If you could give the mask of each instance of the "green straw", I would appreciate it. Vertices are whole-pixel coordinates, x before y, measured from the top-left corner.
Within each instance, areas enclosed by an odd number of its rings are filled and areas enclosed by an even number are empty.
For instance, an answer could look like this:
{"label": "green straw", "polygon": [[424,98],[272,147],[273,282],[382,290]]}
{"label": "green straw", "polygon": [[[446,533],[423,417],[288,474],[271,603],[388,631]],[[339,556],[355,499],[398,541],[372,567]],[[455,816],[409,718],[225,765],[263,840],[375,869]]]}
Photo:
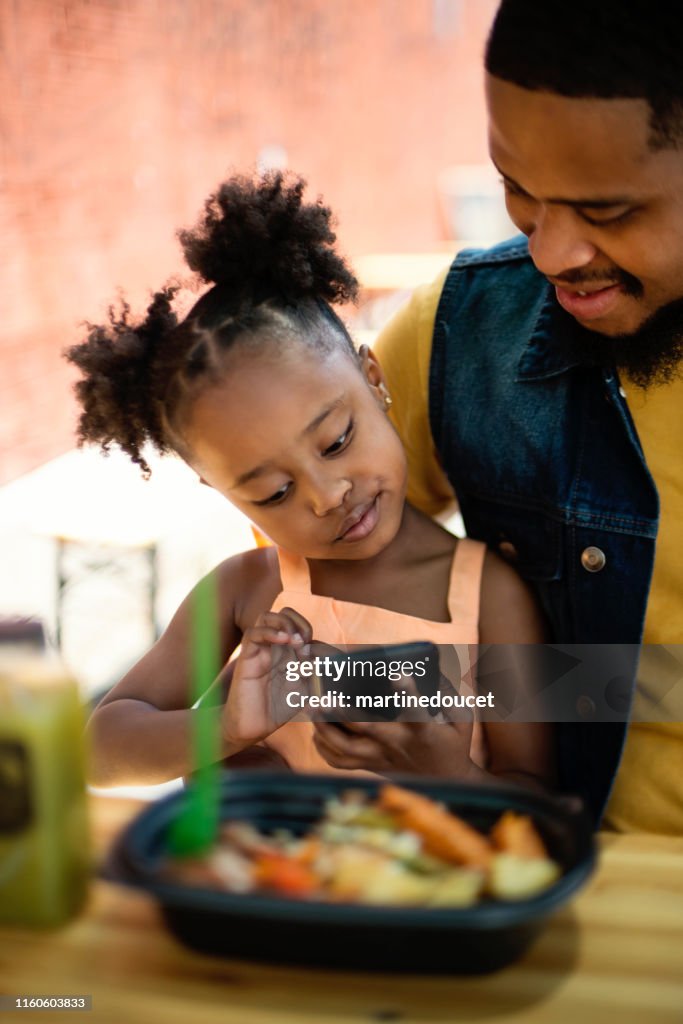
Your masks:
{"label": "green straw", "polygon": [[219,820],[219,770],[220,742],[216,709],[200,700],[214,681],[220,669],[220,650],[216,577],[213,572],[200,581],[193,593],[191,603],[191,702],[195,707],[191,715],[191,763],[193,767],[193,777],[183,796],[180,813],[172,822],[169,831],[169,849],[175,856],[187,856],[202,853],[212,845],[217,835]]}

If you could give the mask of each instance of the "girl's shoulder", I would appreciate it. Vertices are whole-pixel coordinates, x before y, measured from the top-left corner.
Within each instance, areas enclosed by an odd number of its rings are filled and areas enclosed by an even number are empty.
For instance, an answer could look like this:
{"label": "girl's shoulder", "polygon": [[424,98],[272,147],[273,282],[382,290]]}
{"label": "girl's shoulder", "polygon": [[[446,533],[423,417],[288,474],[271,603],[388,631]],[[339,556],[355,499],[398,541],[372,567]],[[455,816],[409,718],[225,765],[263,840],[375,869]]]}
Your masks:
{"label": "girl's shoulder", "polygon": [[261,612],[269,609],[282,588],[280,578],[279,564],[276,549],[272,547],[264,547],[242,552],[222,562],[216,570],[222,607],[232,606],[234,622],[242,632],[251,626]]}

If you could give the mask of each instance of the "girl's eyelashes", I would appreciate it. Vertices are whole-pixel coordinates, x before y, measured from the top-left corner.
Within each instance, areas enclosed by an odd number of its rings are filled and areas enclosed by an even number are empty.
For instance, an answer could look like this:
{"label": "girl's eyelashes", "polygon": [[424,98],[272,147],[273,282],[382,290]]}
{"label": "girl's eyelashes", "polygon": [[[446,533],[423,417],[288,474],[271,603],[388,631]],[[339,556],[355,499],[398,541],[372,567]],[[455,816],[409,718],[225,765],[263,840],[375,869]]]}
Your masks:
{"label": "girl's eyelashes", "polygon": [[269,506],[280,503],[287,495],[291,486],[291,483],[287,483],[272,495],[265,499],[257,500],[253,501],[252,504],[259,507]]}
{"label": "girl's eyelashes", "polygon": [[[346,430],[330,446],[323,450],[322,457],[334,456],[345,450],[349,445],[352,438],[354,427],[353,420],[350,420]],[[291,480],[266,499],[255,500],[251,503],[258,507],[263,507],[277,505],[284,501],[288,495],[293,485]]]}
{"label": "girl's eyelashes", "polygon": [[323,456],[333,455],[337,454],[345,448],[350,442],[354,427],[353,420],[350,420],[346,429],[342,435],[331,445],[322,452]]}

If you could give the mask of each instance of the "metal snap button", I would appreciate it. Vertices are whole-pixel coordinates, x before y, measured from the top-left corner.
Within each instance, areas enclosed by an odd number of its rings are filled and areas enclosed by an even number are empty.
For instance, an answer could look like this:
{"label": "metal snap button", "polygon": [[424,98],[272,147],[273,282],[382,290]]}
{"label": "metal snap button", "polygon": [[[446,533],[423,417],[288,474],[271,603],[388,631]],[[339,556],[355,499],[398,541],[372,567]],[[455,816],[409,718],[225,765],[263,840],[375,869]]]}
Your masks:
{"label": "metal snap button", "polygon": [[602,570],[606,563],[606,557],[603,551],[599,548],[595,546],[589,546],[581,553],[581,564],[586,571],[594,573]]}
{"label": "metal snap button", "polygon": [[579,716],[585,720],[591,719],[595,716],[596,707],[594,701],[586,695],[580,695],[576,702],[576,709]]}
{"label": "metal snap button", "polygon": [[621,397],[625,399],[627,396],[625,389],[621,385],[618,390]]}
{"label": "metal snap button", "polygon": [[514,561],[517,559],[518,555],[517,549],[513,543],[507,540],[501,540],[498,545],[498,550],[502,557],[509,561]]}

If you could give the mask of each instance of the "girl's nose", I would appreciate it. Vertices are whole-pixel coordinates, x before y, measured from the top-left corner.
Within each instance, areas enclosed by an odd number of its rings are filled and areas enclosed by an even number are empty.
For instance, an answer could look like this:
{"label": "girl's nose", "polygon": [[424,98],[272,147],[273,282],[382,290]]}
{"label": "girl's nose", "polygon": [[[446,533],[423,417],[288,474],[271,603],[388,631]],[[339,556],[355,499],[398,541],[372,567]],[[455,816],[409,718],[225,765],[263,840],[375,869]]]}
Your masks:
{"label": "girl's nose", "polygon": [[595,257],[597,250],[593,243],[586,237],[586,233],[573,210],[551,209],[539,210],[536,221],[528,237],[530,254],[537,269],[546,276],[558,278],[570,271],[588,266]]}
{"label": "girl's nose", "polygon": [[350,480],[343,478],[339,478],[332,480],[326,480],[324,478],[311,484],[311,504],[314,514],[321,518],[334,511],[344,504],[345,499],[352,489],[352,484]]}

